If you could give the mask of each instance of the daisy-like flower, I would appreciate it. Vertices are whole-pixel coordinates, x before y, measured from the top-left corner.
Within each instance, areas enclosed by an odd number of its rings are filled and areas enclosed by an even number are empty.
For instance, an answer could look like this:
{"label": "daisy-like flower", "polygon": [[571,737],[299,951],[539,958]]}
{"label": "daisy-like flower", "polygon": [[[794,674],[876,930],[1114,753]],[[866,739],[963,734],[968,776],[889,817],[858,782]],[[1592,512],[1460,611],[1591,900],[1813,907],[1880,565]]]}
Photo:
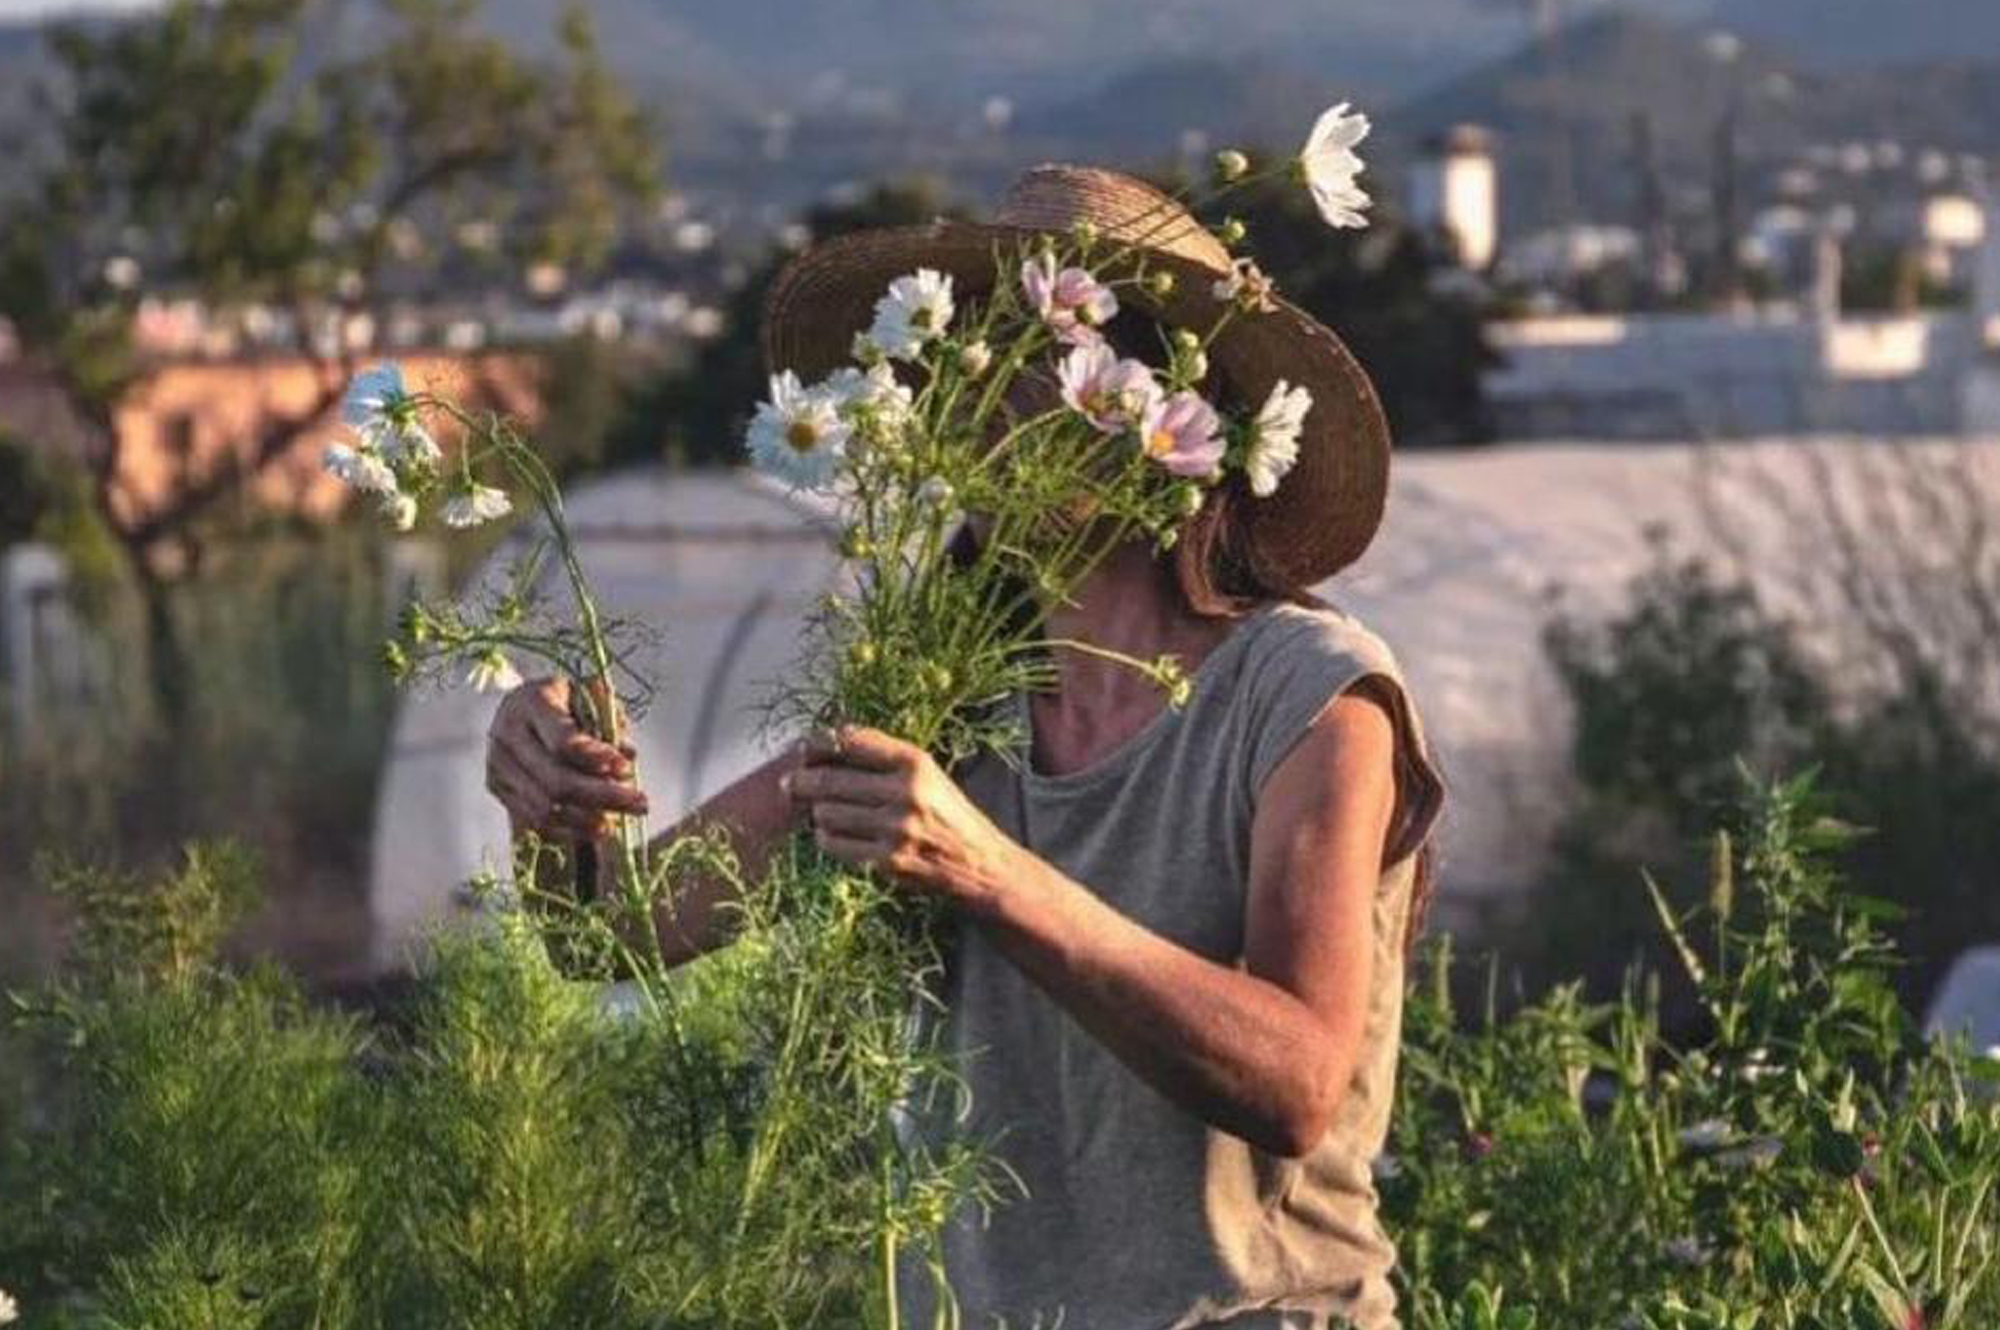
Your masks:
{"label": "daisy-like flower", "polygon": [[1297,461],[1303,421],[1313,405],[1311,393],[1303,386],[1295,387],[1279,379],[1254,418],[1244,460],[1245,469],[1253,496],[1269,497]]}
{"label": "daisy-like flower", "polygon": [[0,1326],[11,1324],[19,1319],[19,1308],[13,1297],[4,1291],[0,1289]]}
{"label": "daisy-like flower", "polygon": [[1351,113],[1349,104],[1344,101],[1324,111],[1313,126],[1298,160],[1321,217],[1334,228],[1364,228],[1368,223],[1364,213],[1371,201],[1355,181],[1365,166],[1354,149],[1368,135],[1371,125],[1365,114]]}
{"label": "daisy-like flower", "polygon": [[465,683],[478,692],[509,691],[522,683],[522,676],[504,653],[496,648],[488,651],[472,662],[467,669]]}
{"label": "daisy-like flower", "polygon": [[325,450],[322,460],[323,468],[338,480],[364,493],[389,494],[398,488],[396,476],[388,464],[369,447],[358,449],[345,444],[332,444]]}
{"label": "daisy-like flower", "polygon": [[1058,364],[1059,392],[1064,403],[1088,419],[1100,432],[1114,436],[1135,428],[1159,400],[1162,392],[1150,368],[1135,359],[1120,359],[1107,345],[1101,344],[1073,348]]}
{"label": "daisy-like flower", "polygon": [[401,467],[436,470],[443,465],[443,452],[428,430],[418,422],[411,421],[386,428],[380,436],[378,445],[384,457],[393,465]]}
{"label": "daisy-like flower", "polygon": [[759,405],[747,433],[747,447],[756,465],[798,489],[822,488],[827,484],[851,434],[851,425],[842,417],[836,397],[823,387],[807,389],[789,369],[770,378],[770,397]]}
{"label": "daisy-like flower", "polygon": [[1102,339],[1098,329],[1116,315],[1119,307],[1115,294],[1084,268],[1072,266],[1058,269],[1054,255],[1045,251],[1022,263],[1020,280],[1030,307],[1047,323],[1061,341],[1071,345],[1090,345]]}
{"label": "daisy-like flower", "polygon": [[1198,394],[1184,389],[1155,402],[1145,413],[1139,431],[1141,445],[1147,456],[1178,476],[1207,477],[1217,472],[1226,446],[1217,412]]}
{"label": "daisy-like flower", "polygon": [[1264,313],[1272,312],[1276,308],[1274,284],[1252,258],[1240,257],[1233,261],[1229,274],[1215,281],[1210,289],[1217,300],[1235,304],[1245,310]]}
{"label": "daisy-like flower", "polygon": [[413,496],[400,492],[391,492],[381,496],[380,509],[384,519],[395,531],[406,532],[413,528],[418,514],[418,504]]}
{"label": "daisy-like flower", "polygon": [[469,528],[503,517],[512,511],[511,499],[503,490],[473,482],[469,487],[451,496],[443,505],[442,518],[447,526],[455,528]]}
{"label": "daisy-like flower", "polygon": [[929,342],[944,334],[955,312],[951,277],[929,268],[920,268],[913,274],[895,279],[875,307],[874,321],[864,336],[889,357],[913,361]]}
{"label": "daisy-like flower", "polygon": [[346,425],[364,432],[376,422],[402,413],[412,404],[400,366],[392,362],[385,362],[354,376],[342,400],[342,417]]}
{"label": "daisy-like flower", "polygon": [[899,382],[891,366],[879,360],[866,370],[844,367],[834,372],[821,387],[834,400],[838,410],[849,416],[861,411],[872,411],[884,419],[898,420],[907,415],[913,406],[913,394],[908,387]]}
{"label": "daisy-like flower", "polygon": [[354,377],[342,400],[342,420],[357,432],[365,446],[372,448],[393,467],[437,468],[443,461],[442,450],[418,417],[418,400],[407,390],[400,366],[387,361]]}

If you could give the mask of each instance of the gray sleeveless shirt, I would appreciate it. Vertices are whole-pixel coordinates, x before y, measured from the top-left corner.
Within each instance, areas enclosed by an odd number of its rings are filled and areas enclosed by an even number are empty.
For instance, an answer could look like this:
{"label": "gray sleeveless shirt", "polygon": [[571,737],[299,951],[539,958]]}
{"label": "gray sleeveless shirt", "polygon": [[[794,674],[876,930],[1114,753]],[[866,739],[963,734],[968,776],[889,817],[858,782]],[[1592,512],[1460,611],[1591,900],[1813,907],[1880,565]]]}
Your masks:
{"label": "gray sleeveless shirt", "polygon": [[[1056,1326],[1069,1330],[1165,1330],[1222,1323],[1235,1327],[1394,1327],[1393,1246],[1377,1223],[1370,1165],[1385,1137],[1400,1032],[1404,934],[1417,850],[1436,816],[1442,792],[1391,651],[1358,621],[1334,609],[1274,603],[1247,615],[1200,662],[1190,698],[1083,771],[1050,777],[988,756],[957,772],[963,788],[1001,829],[1140,924],[1216,962],[1241,964],[1253,813],[1264,781],[1334,697],[1364,677],[1383,677],[1397,697],[1399,809],[1373,912],[1374,975],[1360,1058],[1331,1130],[1304,1158],[1279,1159],[1204,1123],[1148,1086],[1003,957],[974,924],[955,928],[941,985],[943,1046],[959,1058],[971,1107],[956,1129],[984,1142],[1019,1177],[1027,1196],[958,1219],[946,1236],[946,1268],[967,1326]],[[901,1282],[910,1325],[931,1325],[929,1278],[910,1267]]]}

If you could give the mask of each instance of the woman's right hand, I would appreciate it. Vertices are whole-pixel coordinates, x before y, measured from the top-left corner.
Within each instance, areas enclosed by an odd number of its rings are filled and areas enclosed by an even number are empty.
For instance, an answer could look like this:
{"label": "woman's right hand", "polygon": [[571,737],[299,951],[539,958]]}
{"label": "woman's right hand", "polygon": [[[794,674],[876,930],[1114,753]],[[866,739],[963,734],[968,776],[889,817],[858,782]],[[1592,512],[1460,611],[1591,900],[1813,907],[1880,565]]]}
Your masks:
{"label": "woman's right hand", "polygon": [[553,677],[527,681],[505,694],[489,729],[486,772],[487,788],[507,809],[515,838],[531,831],[551,841],[584,844],[610,835],[613,815],[647,813],[646,797],[633,783],[632,749],[613,746],[590,735],[579,727],[570,713],[570,681]]}

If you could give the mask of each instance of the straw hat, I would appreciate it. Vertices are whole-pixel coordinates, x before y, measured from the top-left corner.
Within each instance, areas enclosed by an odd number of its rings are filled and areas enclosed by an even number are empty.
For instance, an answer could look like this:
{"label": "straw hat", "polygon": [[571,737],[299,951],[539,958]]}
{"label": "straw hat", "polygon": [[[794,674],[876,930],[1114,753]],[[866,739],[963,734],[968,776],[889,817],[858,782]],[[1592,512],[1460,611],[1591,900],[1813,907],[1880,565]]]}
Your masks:
{"label": "straw hat", "polygon": [[[870,324],[874,305],[892,280],[922,266],[950,274],[959,299],[985,294],[995,281],[996,263],[1039,234],[1068,232],[1086,220],[1109,242],[1143,247],[1149,267],[1174,271],[1173,291],[1161,301],[1127,288],[1120,299],[1166,324],[1206,330],[1223,310],[1211,287],[1231,269],[1227,248],[1177,202],[1141,180],[1114,171],[1071,165],[1044,165],[1028,170],[1012,185],[990,223],[948,221],[851,233],[816,244],[786,265],[767,294],[762,337],[765,356],[773,372],[789,369],[811,382],[850,361],[853,335]],[[1266,583],[1304,589],[1357,559],[1379,527],[1387,489],[1390,432],[1377,395],[1367,375],[1333,331],[1280,297],[1271,311],[1238,313],[1209,349],[1210,365],[1245,408],[1255,409],[1279,379],[1308,388],[1314,403],[1305,418],[1297,463],[1271,496],[1259,499],[1242,490],[1249,558]]]}

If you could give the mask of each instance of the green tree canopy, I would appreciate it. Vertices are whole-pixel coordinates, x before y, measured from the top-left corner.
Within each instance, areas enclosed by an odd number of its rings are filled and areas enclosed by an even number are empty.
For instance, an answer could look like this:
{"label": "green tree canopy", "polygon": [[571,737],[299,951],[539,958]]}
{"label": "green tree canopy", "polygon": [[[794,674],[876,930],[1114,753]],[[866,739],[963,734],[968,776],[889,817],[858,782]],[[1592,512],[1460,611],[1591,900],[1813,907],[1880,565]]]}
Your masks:
{"label": "green tree canopy", "polygon": [[[101,484],[118,470],[111,411],[138,371],[130,333],[140,291],[198,297],[217,315],[254,303],[289,314],[308,354],[322,362],[323,399],[295,418],[275,422],[259,440],[252,470],[279,457],[333,400],[353,367],[338,348],[317,347],[305,331],[421,291],[426,280],[466,264],[513,265],[538,259],[587,264],[610,248],[622,208],[651,191],[655,167],[650,126],[602,64],[586,7],[572,4],[558,20],[554,55],[528,59],[480,29],[477,0],[384,0],[362,41],[343,51],[337,0],[173,0],[163,9],[124,20],[59,26],[52,39],[58,70],[43,98],[50,150],[29,168],[35,184],[0,222],[0,306],[103,438],[93,463]],[[125,534],[135,551],[184,533],[205,510],[244,478],[234,469],[191,481],[177,502]]]}

